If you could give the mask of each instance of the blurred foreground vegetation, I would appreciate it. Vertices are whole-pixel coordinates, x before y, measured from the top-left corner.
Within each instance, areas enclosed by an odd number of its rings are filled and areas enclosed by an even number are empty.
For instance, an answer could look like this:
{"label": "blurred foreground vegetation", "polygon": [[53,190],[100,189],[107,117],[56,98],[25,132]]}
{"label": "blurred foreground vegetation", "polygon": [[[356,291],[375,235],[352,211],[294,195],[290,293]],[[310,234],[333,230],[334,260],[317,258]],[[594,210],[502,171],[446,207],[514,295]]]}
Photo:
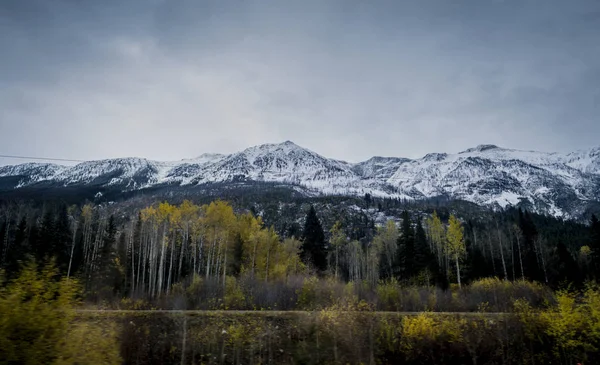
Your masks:
{"label": "blurred foreground vegetation", "polygon": [[[403,287],[393,282],[381,283],[375,292],[374,302],[361,299],[360,285],[337,283],[331,280],[312,278],[304,280],[296,298],[298,307],[306,311],[206,311],[172,312],[124,310],[114,311],[80,311],[81,286],[74,280],[61,277],[52,264],[40,266],[29,261],[15,278],[9,280],[3,276],[0,294],[0,364],[333,364],[387,364],[392,363],[425,364],[592,364],[600,362],[600,290],[591,284],[580,290],[561,290],[554,292],[538,284],[486,279],[448,290],[443,299],[437,297],[441,292],[434,288]],[[244,293],[233,277],[226,281],[224,302],[234,307],[245,301]],[[140,309],[153,307],[146,301],[125,299],[118,305],[123,309]],[[478,305],[469,313],[439,313],[432,310],[458,308],[478,301]],[[424,311],[411,314],[398,312],[413,302],[416,307],[407,309]],[[190,288],[197,291],[204,283],[198,278]]]}
{"label": "blurred foreground vegetation", "polygon": [[14,279],[7,281],[1,271],[0,278],[2,284],[0,291],[0,364],[117,364],[121,362],[119,350],[117,327],[109,321],[80,321],[76,314],[81,288],[77,281],[60,277],[58,271],[52,263],[38,268],[34,262],[29,262],[23,266],[19,276]]}

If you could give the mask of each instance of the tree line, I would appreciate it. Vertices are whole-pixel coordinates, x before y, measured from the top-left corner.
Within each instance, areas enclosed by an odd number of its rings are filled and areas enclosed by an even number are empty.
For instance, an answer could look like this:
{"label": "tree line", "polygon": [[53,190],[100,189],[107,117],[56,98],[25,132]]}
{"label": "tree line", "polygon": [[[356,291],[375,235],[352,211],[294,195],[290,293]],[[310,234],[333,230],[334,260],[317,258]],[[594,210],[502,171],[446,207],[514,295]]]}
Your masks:
{"label": "tree line", "polygon": [[40,210],[15,205],[2,208],[0,264],[10,275],[28,255],[39,261],[55,256],[58,269],[67,277],[76,276],[83,280],[87,292],[98,297],[123,296],[156,297],[169,294],[173,285],[196,276],[225,283],[228,276],[248,277],[265,282],[283,280],[299,275],[314,274],[348,282],[365,282],[372,286],[391,279],[408,284],[436,285],[446,289],[452,282],[458,286],[483,277],[497,277],[504,280],[529,280],[556,286],[567,283],[581,286],[585,280],[598,279],[600,248],[600,224],[594,215],[587,227],[556,221],[545,224],[540,217],[519,209],[478,219],[460,219],[453,214],[445,215],[402,212],[397,222],[392,220],[357,239],[355,234],[357,227],[364,228],[364,222],[335,221],[329,229],[324,228],[315,206],[310,206],[303,221],[293,222],[302,228],[284,238],[273,226],[267,226],[255,210],[235,211],[230,204],[218,200],[201,206],[184,200],[179,206],[164,202],[146,207],[129,216],[102,206],[88,204],[81,206],[49,205]]}

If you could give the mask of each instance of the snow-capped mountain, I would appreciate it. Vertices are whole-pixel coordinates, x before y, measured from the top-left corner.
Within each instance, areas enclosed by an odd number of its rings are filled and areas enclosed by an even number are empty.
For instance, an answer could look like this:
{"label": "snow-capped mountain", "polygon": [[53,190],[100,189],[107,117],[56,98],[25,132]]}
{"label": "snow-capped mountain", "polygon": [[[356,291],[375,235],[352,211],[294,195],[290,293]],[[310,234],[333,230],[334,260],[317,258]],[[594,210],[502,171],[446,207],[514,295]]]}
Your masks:
{"label": "snow-capped mountain", "polygon": [[7,191],[26,188],[87,186],[131,191],[154,187],[186,187],[217,183],[237,183],[270,182],[297,187],[309,194],[346,195],[363,195],[369,192],[372,196],[417,199],[441,196],[497,207],[525,204],[531,209],[557,216],[574,217],[581,215],[589,204],[600,204],[600,148],[563,154],[506,149],[491,145],[481,145],[456,154],[431,153],[419,159],[391,157],[374,157],[361,163],[350,163],[327,158],[288,141],[279,144],[266,144],[252,147],[230,155],[205,154],[195,158],[174,162],[161,162],[138,158],[129,158],[84,162],[74,166],[34,163],[0,167],[0,189]]}

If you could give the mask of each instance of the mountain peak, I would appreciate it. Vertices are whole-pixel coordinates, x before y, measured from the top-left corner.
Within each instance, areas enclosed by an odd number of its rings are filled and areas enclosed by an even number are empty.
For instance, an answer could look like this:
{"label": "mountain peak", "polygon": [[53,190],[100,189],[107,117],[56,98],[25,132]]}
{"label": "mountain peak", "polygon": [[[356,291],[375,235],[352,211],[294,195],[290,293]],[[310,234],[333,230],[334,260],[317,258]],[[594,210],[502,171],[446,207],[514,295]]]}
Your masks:
{"label": "mountain peak", "polygon": [[184,163],[198,163],[203,164],[201,163],[215,162],[226,157],[227,155],[216,153],[204,153],[192,159],[184,159],[179,162]]}
{"label": "mountain peak", "polygon": [[241,153],[248,153],[252,154],[259,153],[257,154],[267,153],[282,152],[287,154],[293,151],[307,151],[306,149],[300,146],[289,140],[279,143],[269,143],[258,145],[246,149]]}
{"label": "mountain peak", "polygon": [[481,144],[477,146],[472,148],[468,148],[467,150],[460,152],[461,153],[482,152],[490,150],[500,149],[501,148],[496,145],[492,144]]}

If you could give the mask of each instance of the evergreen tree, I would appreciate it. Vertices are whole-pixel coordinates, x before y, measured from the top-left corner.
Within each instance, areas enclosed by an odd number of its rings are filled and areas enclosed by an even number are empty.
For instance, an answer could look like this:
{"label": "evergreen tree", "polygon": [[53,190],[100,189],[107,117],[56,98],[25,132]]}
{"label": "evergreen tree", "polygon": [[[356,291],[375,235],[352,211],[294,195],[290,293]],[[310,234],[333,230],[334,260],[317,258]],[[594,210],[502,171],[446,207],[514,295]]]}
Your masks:
{"label": "evergreen tree", "polygon": [[439,269],[435,255],[431,250],[428,242],[426,233],[421,219],[419,218],[417,221],[415,232],[415,257],[416,273],[425,273],[428,285],[434,282],[438,282],[439,278],[438,277],[442,274]]}
{"label": "evergreen tree", "polygon": [[487,263],[485,258],[480,248],[476,247],[468,250],[469,254],[468,259],[465,264],[465,271],[468,271],[467,276],[469,280],[475,280],[486,277],[493,276],[489,274],[489,263]]}
{"label": "evergreen tree", "polygon": [[301,225],[296,222],[292,222],[286,229],[284,235],[282,236],[289,238],[293,238],[297,239],[301,238],[302,234],[302,229]]}
{"label": "evergreen tree", "polygon": [[367,193],[366,193],[364,197],[365,205],[366,205],[366,209],[369,209],[372,202],[372,198],[371,194]]}
{"label": "evergreen tree", "polygon": [[28,244],[31,256],[38,262],[41,262],[40,250],[41,242],[41,232],[39,227],[37,218],[32,220],[30,224],[31,226],[29,230],[28,240]]}
{"label": "evergreen tree", "polygon": [[542,275],[535,245],[538,237],[538,232],[536,227],[531,218],[530,214],[526,211],[524,212],[519,208],[519,223],[523,238],[523,264],[526,278],[530,280],[542,281]]}
{"label": "evergreen tree", "polygon": [[415,233],[412,227],[412,223],[408,211],[404,210],[401,215],[402,221],[401,229],[398,241],[398,267],[401,280],[402,279],[409,279],[415,276],[418,272],[418,268],[416,264]]}
{"label": "evergreen tree", "polygon": [[429,260],[432,259],[427,240],[426,233],[423,226],[422,221],[419,217],[417,220],[415,232],[415,258],[416,268],[417,272],[418,272],[429,267]]}
{"label": "evergreen tree", "polygon": [[233,243],[233,258],[231,266],[231,271],[232,275],[237,276],[241,273],[241,270],[243,261],[244,253],[243,249],[244,241],[239,231],[235,236]]}
{"label": "evergreen tree", "polygon": [[10,233],[10,225],[9,220],[2,219],[0,222],[0,268],[3,268],[6,264],[8,252],[10,251],[11,242]]}
{"label": "evergreen tree", "polygon": [[52,246],[51,251],[52,256],[56,257],[56,265],[62,273],[66,273],[68,268],[69,261],[72,242],[72,234],[70,221],[66,205],[62,204],[59,208],[56,220],[54,224],[54,233],[51,242]]}
{"label": "evergreen tree", "polygon": [[27,237],[27,217],[23,216],[18,224],[15,236],[15,244],[20,245],[25,245],[25,244]]}
{"label": "evergreen tree", "polygon": [[600,281],[600,223],[598,219],[595,215],[592,215],[590,225],[590,232],[591,236],[590,243],[592,266],[596,279]]}
{"label": "evergreen tree", "polygon": [[579,267],[565,245],[561,242],[557,247],[553,259],[553,265],[550,266],[555,269],[556,276],[553,281],[555,285],[565,283],[578,285],[582,283]]}
{"label": "evergreen tree", "polygon": [[10,274],[16,274],[20,267],[20,262],[24,261],[30,249],[27,244],[27,220],[25,216],[19,221],[16,229],[14,242],[11,246],[6,255],[6,271]]}
{"label": "evergreen tree", "polygon": [[314,206],[311,205],[306,217],[304,229],[302,236],[303,243],[302,248],[302,258],[305,263],[314,265],[315,268],[320,271],[325,271],[327,267],[327,251],[325,245],[325,237],[323,229],[315,211]]}
{"label": "evergreen tree", "polygon": [[42,219],[41,224],[39,228],[38,235],[35,244],[34,251],[37,263],[40,263],[52,256],[52,247],[55,240],[55,231],[53,213],[49,210],[47,210]]}

